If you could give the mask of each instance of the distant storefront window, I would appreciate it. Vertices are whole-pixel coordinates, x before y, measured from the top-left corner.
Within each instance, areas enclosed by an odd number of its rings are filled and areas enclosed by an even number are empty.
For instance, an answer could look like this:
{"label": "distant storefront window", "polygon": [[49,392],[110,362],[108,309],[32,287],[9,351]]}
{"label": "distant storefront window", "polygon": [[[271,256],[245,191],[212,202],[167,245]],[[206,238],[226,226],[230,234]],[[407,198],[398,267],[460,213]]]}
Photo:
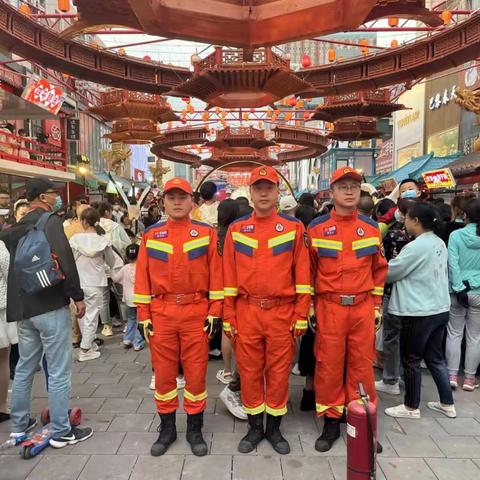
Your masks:
{"label": "distant storefront window", "polygon": [[397,155],[396,168],[399,168],[404,165],[410,162],[412,158],[417,157],[422,155],[421,145],[420,141],[416,143],[405,147],[396,151]]}
{"label": "distant storefront window", "polygon": [[441,157],[453,154],[457,152],[458,150],[459,130],[458,126],[436,133],[432,135],[428,138],[428,153],[433,152],[437,156],[441,156]]}

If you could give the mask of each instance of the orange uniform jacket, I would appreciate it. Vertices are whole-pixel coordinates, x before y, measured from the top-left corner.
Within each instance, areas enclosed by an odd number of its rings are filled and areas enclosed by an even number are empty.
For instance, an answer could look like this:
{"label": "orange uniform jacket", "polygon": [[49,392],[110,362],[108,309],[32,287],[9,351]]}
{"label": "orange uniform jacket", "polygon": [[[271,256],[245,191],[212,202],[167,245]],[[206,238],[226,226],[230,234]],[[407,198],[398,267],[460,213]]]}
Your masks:
{"label": "orange uniform jacket", "polygon": [[337,215],[333,209],[331,213],[313,220],[308,229],[312,250],[312,269],[314,280],[314,289],[316,294],[333,293],[341,295],[354,295],[369,292],[373,293],[376,307],[381,305],[388,266],[382,246],[382,238],[377,223],[368,217],[356,213],[352,216],[342,217]]}
{"label": "orange uniform jacket", "polygon": [[296,296],[295,314],[296,318],[292,320],[292,324],[296,321],[306,322],[311,298],[310,267],[308,245],[303,224],[295,218],[275,212],[270,216],[259,218],[254,213],[238,220],[231,225],[226,236],[223,257],[225,293],[224,316],[224,328],[228,331],[230,323],[236,321],[235,305],[237,296],[251,296],[259,298],[268,298]]}
{"label": "orange uniform jacket", "polygon": [[170,220],[158,223],[146,230],[143,236],[137,262],[134,300],[138,308],[138,318],[140,322],[151,319],[150,304],[154,297],[166,294],[183,294],[202,293],[209,297],[209,316],[222,317],[223,291],[222,264],[217,251],[217,238],[215,230],[210,226],[204,223],[189,219],[177,221]]}

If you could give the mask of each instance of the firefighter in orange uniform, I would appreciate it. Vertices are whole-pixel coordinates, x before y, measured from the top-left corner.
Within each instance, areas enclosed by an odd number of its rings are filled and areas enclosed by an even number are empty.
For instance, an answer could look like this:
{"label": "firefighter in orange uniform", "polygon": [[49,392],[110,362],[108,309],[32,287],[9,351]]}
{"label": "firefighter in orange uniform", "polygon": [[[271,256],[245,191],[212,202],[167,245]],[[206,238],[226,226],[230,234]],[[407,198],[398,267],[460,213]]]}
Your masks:
{"label": "firefighter in orange uniform", "polygon": [[165,210],[169,217],[168,221],[155,224],[144,232],[137,263],[134,300],[137,305],[139,322],[143,325],[146,339],[150,342],[151,358],[155,373],[155,400],[161,420],[160,435],[150,450],[153,456],[163,455],[176,439],[176,411],[179,405],[176,382],[180,360],[183,367],[186,383],[184,391],[184,408],[187,415],[187,439],[194,454],[198,456],[206,455],[208,450],[201,433],[207,398],[206,379],[209,346],[207,337],[222,329],[223,285],[221,260],[218,254],[216,232],[209,225],[189,219],[189,215],[193,207],[192,187],[185,179],[175,178],[166,183],[163,194]]}
{"label": "firefighter in orange uniform", "polygon": [[[280,432],[281,418],[287,413],[288,382],[295,346],[295,336],[302,336],[307,330],[307,318],[311,297],[308,240],[302,223],[293,217],[277,213],[276,209],[279,193],[279,177],[275,169],[261,166],[252,171],[250,181],[250,192],[254,208],[253,213],[236,221],[230,226],[226,238],[223,256],[225,295],[223,328],[226,334],[233,338],[242,385],[242,402],[248,415],[249,432],[241,441],[238,448],[241,453],[251,452],[264,437],[279,454],[290,453],[290,446]],[[264,431],[264,414],[265,410],[267,414],[266,428]]]}
{"label": "firefighter in orange uniform", "polygon": [[380,231],[375,221],[357,213],[357,206],[360,196],[362,177],[356,170],[346,167],[334,171],[331,181],[331,193],[335,206],[330,214],[316,218],[308,228],[311,245],[317,327],[315,350],[316,361],[315,386],[317,415],[325,417],[322,435],[316,441],[315,448],[322,452],[328,451],[340,434],[340,422],[347,404],[353,399],[358,398],[358,382],[363,383],[371,401],[376,402],[376,395],[372,363],[375,355],[375,323],[380,320],[380,311],[387,270],[387,263],[384,256]]}

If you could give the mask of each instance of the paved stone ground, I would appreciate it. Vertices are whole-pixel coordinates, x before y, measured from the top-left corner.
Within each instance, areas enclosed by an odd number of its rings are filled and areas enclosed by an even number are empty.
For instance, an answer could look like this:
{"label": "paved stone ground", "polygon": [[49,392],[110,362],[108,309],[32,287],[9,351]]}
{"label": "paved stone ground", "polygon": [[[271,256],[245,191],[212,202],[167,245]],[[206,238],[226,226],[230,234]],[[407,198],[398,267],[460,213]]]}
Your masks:
{"label": "paved stone ground", "polygon": [[[211,455],[199,459],[193,456],[185,439],[186,415],[180,411],[178,415],[179,438],[164,457],[154,458],[149,455],[150,447],[157,435],[156,428],[158,423],[151,392],[148,388],[151,372],[148,352],[126,351],[120,345],[120,335],[107,340],[101,359],[84,363],[73,362],[73,388],[71,405],[81,407],[84,413],[84,424],[94,427],[94,436],[86,442],[59,450],[49,448],[32,460],[20,460],[17,448],[0,452],[0,480],[191,480],[202,479],[225,480],[298,480],[303,477],[318,480],[340,480],[346,477],[346,456],[345,435],[327,455],[315,452],[314,443],[321,430],[321,422],[316,421],[313,414],[300,412],[298,406],[302,392],[302,378],[291,376],[289,412],[282,425],[293,451],[286,457],[279,457],[265,440],[250,456],[237,453],[237,444],[246,430],[245,422],[235,421],[217,397],[223,386],[214,378],[221,362],[210,362],[208,374],[209,397],[204,430]],[[436,400],[436,391],[431,378],[424,374],[422,397],[422,420],[397,420],[384,416],[383,408],[400,403],[402,397],[381,396],[379,423],[379,435],[385,451],[378,458],[378,479],[398,480],[448,479],[476,480],[480,479],[480,394],[460,391],[456,395],[458,418],[453,420],[426,409],[426,401]],[[34,383],[32,411],[37,414],[47,403],[43,374],[39,373]],[[0,443],[8,437],[9,423],[5,422],[0,425]]]}

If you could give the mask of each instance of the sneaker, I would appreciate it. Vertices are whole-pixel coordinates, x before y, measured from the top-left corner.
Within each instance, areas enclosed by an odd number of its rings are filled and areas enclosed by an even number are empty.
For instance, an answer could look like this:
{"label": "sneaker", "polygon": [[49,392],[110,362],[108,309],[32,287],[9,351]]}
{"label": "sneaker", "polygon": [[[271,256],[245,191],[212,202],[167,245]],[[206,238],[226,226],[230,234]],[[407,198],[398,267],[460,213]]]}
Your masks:
{"label": "sneaker", "polygon": [[177,378],[176,376],[177,389],[184,389],[184,388],[186,384],[185,378],[182,376],[178,376]]}
{"label": "sneaker", "polygon": [[102,346],[104,344],[104,340],[99,338],[95,338],[93,342],[98,346]]}
{"label": "sneaker", "polygon": [[219,397],[222,401],[230,413],[235,417],[241,420],[247,420],[247,415],[244,410],[241,400],[240,392],[234,392],[227,386],[220,392]]}
{"label": "sneaker", "polygon": [[152,375],[151,380],[149,387],[150,390],[155,390],[155,375]]}
{"label": "sneaker", "polygon": [[112,327],[116,327],[116,328],[125,326],[124,325],[124,324],[121,320],[116,317],[115,316],[112,320]]}
{"label": "sneaker", "polygon": [[222,353],[221,350],[217,349],[212,349],[214,350],[209,351],[209,356],[214,357],[212,358],[217,358],[221,357]]}
{"label": "sneaker", "polygon": [[28,432],[29,432],[36,428],[38,423],[36,418],[29,418],[29,421],[25,431],[21,432],[14,432],[10,433],[10,439],[16,439],[26,437]]}
{"label": "sneaker", "polygon": [[464,391],[472,392],[476,389],[479,388],[479,385],[475,378],[466,378],[465,377],[464,382],[462,387]]}
{"label": "sneaker", "polygon": [[124,348],[127,349],[129,349],[133,347],[133,344],[131,342],[127,341],[123,341],[122,343]]}
{"label": "sneaker", "polygon": [[50,446],[57,449],[62,448],[68,445],[72,445],[86,440],[92,436],[93,432],[92,428],[88,427],[82,427],[84,428],[76,427],[72,427],[69,433],[61,437],[51,438],[49,442]]}
{"label": "sneaker", "polygon": [[96,343],[92,343],[91,348],[94,351],[99,351],[99,347]]}
{"label": "sneaker", "polygon": [[137,346],[134,346],[134,351],[138,352],[141,351],[145,348],[145,344],[141,344]]}
{"label": "sneaker", "polygon": [[419,409],[412,410],[405,408],[407,407],[403,404],[398,405],[398,406],[385,409],[385,414],[391,417],[400,418],[404,418],[419,419],[421,418],[421,414]]}
{"label": "sneaker", "polygon": [[81,349],[78,356],[78,361],[81,362],[92,360],[99,358],[102,354],[98,351],[96,351],[92,348],[85,352]]}
{"label": "sneaker", "polygon": [[300,372],[299,367],[297,362],[293,367],[291,373],[296,376],[299,376],[300,374]]}
{"label": "sneaker", "polygon": [[400,388],[398,380],[395,384],[388,384],[383,381],[384,380],[380,380],[375,382],[375,387],[378,392],[381,392],[386,393],[392,395],[400,395]]}
{"label": "sneaker", "polygon": [[104,325],[101,334],[104,336],[113,336],[113,330],[111,325],[106,325],[108,324]]}
{"label": "sneaker", "polygon": [[450,418],[456,418],[456,410],[454,405],[446,405],[442,404],[439,402],[428,402],[427,405],[430,409],[441,413]]}
{"label": "sneaker", "polygon": [[449,375],[449,381],[451,388],[455,390],[457,387],[458,389],[458,379],[457,375]]}
{"label": "sneaker", "polygon": [[222,369],[217,372],[216,377],[220,382],[226,385],[227,385],[231,382],[232,378],[232,373],[228,371]]}
{"label": "sneaker", "polygon": [[123,334],[125,334],[127,330],[127,327],[126,324],[122,331]]}
{"label": "sneaker", "polygon": [[420,365],[421,367],[421,369],[426,369],[428,368],[425,361],[423,360],[422,360]]}
{"label": "sneaker", "polygon": [[80,348],[80,342],[72,342],[72,348],[75,349]]}

